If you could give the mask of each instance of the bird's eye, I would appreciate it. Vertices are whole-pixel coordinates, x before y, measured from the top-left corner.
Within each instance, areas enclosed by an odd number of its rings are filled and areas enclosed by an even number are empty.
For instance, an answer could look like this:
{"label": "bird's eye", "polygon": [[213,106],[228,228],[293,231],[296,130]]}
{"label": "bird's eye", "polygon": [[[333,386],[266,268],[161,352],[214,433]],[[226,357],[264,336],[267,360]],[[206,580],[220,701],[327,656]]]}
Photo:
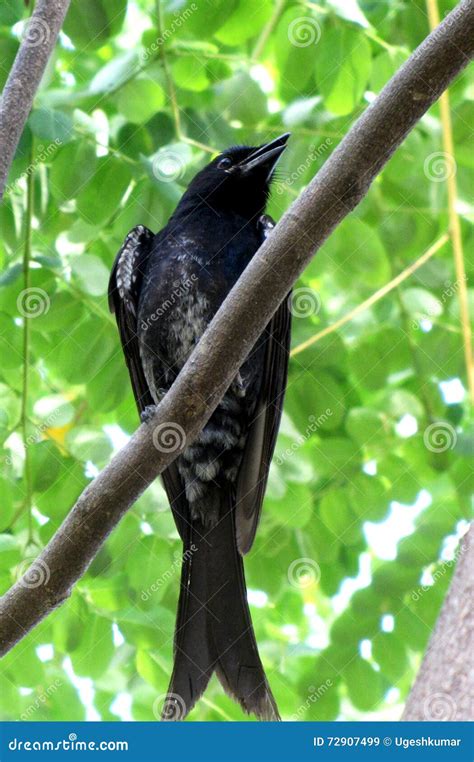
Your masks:
{"label": "bird's eye", "polygon": [[224,157],[219,160],[219,161],[217,165],[218,168],[223,169],[227,169],[232,166],[232,162],[230,158],[228,157]]}

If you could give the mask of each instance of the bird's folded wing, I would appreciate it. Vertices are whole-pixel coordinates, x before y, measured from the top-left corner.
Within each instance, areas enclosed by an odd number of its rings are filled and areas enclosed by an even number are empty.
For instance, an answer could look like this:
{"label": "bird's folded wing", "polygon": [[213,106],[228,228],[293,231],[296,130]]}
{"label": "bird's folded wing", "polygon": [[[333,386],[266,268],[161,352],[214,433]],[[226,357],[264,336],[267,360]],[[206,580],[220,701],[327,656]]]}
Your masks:
{"label": "bird's folded wing", "polygon": [[267,328],[266,354],[262,384],[255,414],[250,426],[237,484],[236,507],[236,528],[239,551],[244,554],[249,551],[253,543],[261,511],[271,461],[279,428],[286,385],[289,355],[291,318],[288,296],[281,304]]}
{"label": "bird's folded wing", "polygon": [[148,405],[153,405],[153,400],[144,375],[140,357],[137,330],[138,303],[145,270],[154,234],[147,228],[143,226],[137,226],[130,231],[116,257],[109,280],[108,295],[109,308],[115,315],[135,398],[139,413]]}
{"label": "bird's folded wing", "polygon": [[[154,235],[149,229],[143,226],[137,226],[130,231],[116,257],[111,274],[108,293],[109,307],[116,317],[119,332],[137,406],[140,414],[149,405],[153,405],[155,401],[152,396],[145,377],[140,355],[138,337],[138,305],[142,283]],[[184,496],[184,490],[176,464],[172,463],[161,475],[171,505],[178,530],[183,538],[187,525],[185,519],[187,505]]]}

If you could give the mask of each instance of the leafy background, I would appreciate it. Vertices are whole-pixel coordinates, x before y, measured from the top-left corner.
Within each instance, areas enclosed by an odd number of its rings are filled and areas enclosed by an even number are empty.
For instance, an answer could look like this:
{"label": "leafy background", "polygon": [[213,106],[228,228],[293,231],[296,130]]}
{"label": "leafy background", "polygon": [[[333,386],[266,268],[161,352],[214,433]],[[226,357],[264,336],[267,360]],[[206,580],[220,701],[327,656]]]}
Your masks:
{"label": "leafy background", "polygon": [[[105,295],[109,268],[126,232],[140,222],[157,231],[166,221],[191,176],[217,151],[234,143],[259,144],[289,128],[292,133],[269,208],[277,219],[334,148],[352,123],[430,29],[423,1],[322,0],[322,4],[263,0],[166,0],[160,10],[145,0],[73,0],[65,27],[37,98],[12,169],[5,201],[0,209],[2,274],[0,292],[2,482],[0,525],[0,586],[5,591],[54,533],[84,487],[138,425],[114,321],[107,311]],[[418,272],[339,330],[333,331],[292,357],[285,416],[257,541],[246,562],[250,601],[262,657],[284,718],[299,720],[398,718],[449,584],[458,538],[466,528],[473,482],[469,459],[474,437],[468,414],[457,282],[449,244],[444,246]],[[124,518],[66,603],[32,632],[1,663],[0,715],[2,719],[154,719],[171,672],[172,638],[179,577],[179,542],[162,488],[155,483]],[[459,212],[466,250],[472,244],[469,172],[473,163],[468,124],[473,115],[474,85],[466,72],[450,90],[456,157],[443,155],[438,105],[422,120],[390,162],[361,205],[332,236],[298,283],[293,340],[295,348],[346,314],[409,265],[448,230],[446,176],[456,170]],[[5,80],[29,13],[20,0],[9,0],[0,7],[0,79]],[[246,719],[214,680],[189,720]],[[455,4],[441,1],[441,16]],[[29,30],[32,41],[48,30]]]}

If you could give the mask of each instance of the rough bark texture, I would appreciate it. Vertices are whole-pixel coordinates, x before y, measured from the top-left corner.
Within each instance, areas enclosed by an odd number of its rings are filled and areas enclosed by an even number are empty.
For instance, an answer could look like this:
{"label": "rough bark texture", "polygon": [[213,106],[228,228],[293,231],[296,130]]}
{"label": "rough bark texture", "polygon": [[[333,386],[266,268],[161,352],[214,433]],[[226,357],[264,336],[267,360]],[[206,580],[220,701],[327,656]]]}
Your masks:
{"label": "rough bark texture", "polygon": [[47,64],[53,51],[57,38],[71,0],[38,0],[34,11],[25,28],[21,44],[2,94],[0,105],[0,200],[3,194],[9,171],[15,152]]}
{"label": "rough bark texture", "polygon": [[422,665],[408,699],[402,719],[412,721],[449,721],[474,720],[474,645],[473,640],[474,622],[474,529],[472,526],[461,544],[455,573],[447,596],[424,658]]}
{"label": "rough bark texture", "polygon": [[[361,200],[375,177],[407,134],[458,73],[466,66],[474,51],[474,0],[463,0],[402,67],[350,131],[312,182],[288,211],[256,255],[226,300],[149,424],[140,426],[129,442],[85,491],[34,565],[34,569],[14,585],[0,601],[0,654],[7,651],[68,595],[120,518],[150,483],[179,454],[181,447],[153,446],[158,434],[181,432],[188,444],[196,436],[213,412],[246,356],[301,272],[333,229]],[[43,577],[42,584],[31,585],[35,573]]]}

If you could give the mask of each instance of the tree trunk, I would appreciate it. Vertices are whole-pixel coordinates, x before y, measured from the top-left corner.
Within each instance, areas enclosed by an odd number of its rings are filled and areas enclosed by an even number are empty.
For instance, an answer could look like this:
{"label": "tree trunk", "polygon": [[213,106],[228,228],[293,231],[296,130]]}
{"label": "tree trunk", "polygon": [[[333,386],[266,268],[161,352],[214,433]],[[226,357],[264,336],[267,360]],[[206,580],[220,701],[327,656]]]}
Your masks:
{"label": "tree trunk", "polygon": [[402,719],[409,721],[457,721],[474,720],[474,651],[473,646],[474,618],[473,596],[474,590],[474,527],[462,539],[456,570],[421,667],[409,696]]}

